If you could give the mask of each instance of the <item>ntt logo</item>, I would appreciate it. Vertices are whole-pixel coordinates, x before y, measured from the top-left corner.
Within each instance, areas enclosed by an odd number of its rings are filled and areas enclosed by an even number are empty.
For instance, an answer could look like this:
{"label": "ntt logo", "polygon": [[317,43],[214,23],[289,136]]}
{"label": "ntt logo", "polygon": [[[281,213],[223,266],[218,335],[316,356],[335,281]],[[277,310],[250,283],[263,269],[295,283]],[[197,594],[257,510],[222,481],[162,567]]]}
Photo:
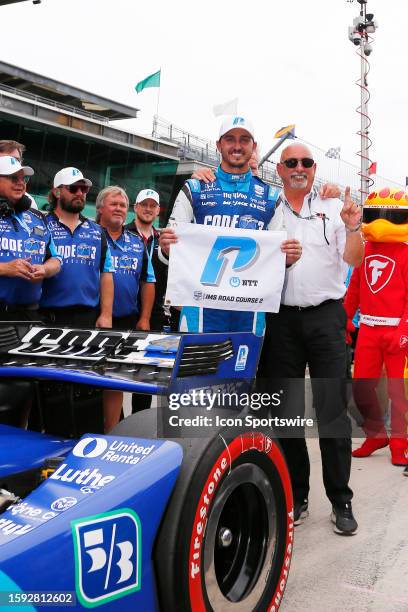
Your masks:
{"label": "ntt logo", "polygon": [[74,456],[81,457],[94,458],[100,456],[108,447],[108,443],[105,439],[101,438],[88,437],[79,441],[77,445],[74,448],[72,452]]}

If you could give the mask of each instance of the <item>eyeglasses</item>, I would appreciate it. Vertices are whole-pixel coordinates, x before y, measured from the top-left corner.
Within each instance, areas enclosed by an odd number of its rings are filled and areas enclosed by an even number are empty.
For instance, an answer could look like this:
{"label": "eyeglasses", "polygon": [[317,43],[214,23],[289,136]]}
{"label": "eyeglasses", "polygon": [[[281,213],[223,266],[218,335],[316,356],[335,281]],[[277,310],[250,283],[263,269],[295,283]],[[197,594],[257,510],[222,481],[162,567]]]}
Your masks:
{"label": "eyeglasses", "polygon": [[381,208],[374,208],[369,206],[363,208],[363,213],[362,222],[367,224],[380,219],[386,220],[396,225],[404,224],[408,223],[408,207],[392,208],[383,207]]}
{"label": "eyeglasses", "polygon": [[299,162],[300,162],[303,167],[308,169],[312,167],[315,163],[313,159],[305,157],[300,159],[294,158],[289,158],[280,162],[283,164],[288,168],[292,169],[296,168]]}
{"label": "eyeglasses", "polygon": [[31,179],[30,178],[29,176],[6,175],[0,175],[1,178],[5,178],[14,183],[17,183],[22,181],[25,183],[29,183],[27,182]]}
{"label": "eyeglasses", "polygon": [[70,185],[64,185],[64,187],[72,194],[76,194],[80,190],[83,194],[87,194],[89,192],[90,188],[88,185],[74,184]]}

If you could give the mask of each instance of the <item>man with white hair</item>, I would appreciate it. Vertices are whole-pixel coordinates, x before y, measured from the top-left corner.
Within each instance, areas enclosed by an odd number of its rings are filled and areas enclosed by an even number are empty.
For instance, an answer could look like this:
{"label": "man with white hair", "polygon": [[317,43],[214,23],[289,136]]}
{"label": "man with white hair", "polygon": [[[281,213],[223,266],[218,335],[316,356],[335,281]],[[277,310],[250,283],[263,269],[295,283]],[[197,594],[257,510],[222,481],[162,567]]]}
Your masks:
{"label": "man with white hair", "polygon": [[[351,500],[354,494],[349,486],[351,459],[350,423],[346,411],[345,379],[346,375],[346,351],[345,334],[346,316],[342,301],[345,293],[344,274],[344,263],[354,266],[361,265],[364,252],[363,241],[360,233],[361,221],[361,209],[351,200],[350,189],[346,188],[344,203],[335,198],[323,200],[314,184],[316,165],[311,152],[305,145],[296,143],[283,148],[277,168],[283,186],[279,199],[286,229],[303,243],[303,255],[296,265],[287,270],[279,313],[267,313],[266,335],[258,375],[266,379],[295,379],[290,382],[288,392],[294,391],[303,380],[307,364],[312,384],[317,419],[325,489],[332,506],[332,518],[335,533],[351,535],[357,532],[358,525],[353,515]],[[310,467],[307,447],[303,430],[297,438],[289,430],[290,437],[282,437],[281,442],[291,475],[294,498],[294,525],[300,524],[308,514],[308,502]],[[289,413],[281,416],[303,416],[305,408],[303,393],[299,392],[284,407]]]}
{"label": "man with white hair", "polygon": [[150,330],[150,318],[155,292],[155,277],[142,239],[124,227],[129,203],[128,194],[119,186],[110,186],[103,189],[98,195],[96,201],[96,220],[106,231],[113,262],[115,269],[114,282],[113,327],[117,329],[133,329]]}
{"label": "man with white hair", "polygon": [[[155,296],[155,276],[142,238],[124,227],[129,204],[129,200],[125,191],[119,186],[108,186],[100,191],[96,199],[96,219],[106,231],[115,271],[114,277],[114,295],[112,328],[126,330],[150,330],[150,318]],[[119,422],[123,401],[123,392],[110,390],[104,392],[105,418],[105,430],[108,431]],[[137,409],[144,407],[147,400],[141,399],[139,394],[134,394],[132,400]]]}

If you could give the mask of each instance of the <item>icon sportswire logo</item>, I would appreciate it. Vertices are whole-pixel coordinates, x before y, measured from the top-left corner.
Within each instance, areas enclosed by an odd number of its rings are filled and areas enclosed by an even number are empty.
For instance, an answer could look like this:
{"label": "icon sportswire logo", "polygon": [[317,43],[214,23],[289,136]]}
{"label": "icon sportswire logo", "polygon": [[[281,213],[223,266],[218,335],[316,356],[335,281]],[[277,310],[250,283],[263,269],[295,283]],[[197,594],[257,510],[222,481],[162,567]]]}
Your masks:
{"label": "icon sportswire logo", "polygon": [[218,236],[215,241],[204,267],[200,280],[203,285],[212,286],[219,286],[228,263],[227,253],[236,252],[235,260],[231,262],[232,272],[241,272],[251,267],[257,260],[260,253],[258,244],[255,239],[247,237]]}

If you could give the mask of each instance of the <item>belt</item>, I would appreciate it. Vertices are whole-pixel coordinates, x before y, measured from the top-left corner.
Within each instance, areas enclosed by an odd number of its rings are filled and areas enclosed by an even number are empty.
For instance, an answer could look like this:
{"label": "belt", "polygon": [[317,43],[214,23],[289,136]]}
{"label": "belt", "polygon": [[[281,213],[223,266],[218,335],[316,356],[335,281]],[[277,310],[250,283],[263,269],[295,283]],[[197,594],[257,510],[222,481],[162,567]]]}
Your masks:
{"label": "belt", "polygon": [[360,317],[360,323],[370,326],[397,326],[400,322],[400,318],[372,316],[371,315],[361,314]]}
{"label": "belt", "polygon": [[10,312],[8,313],[21,312],[34,311],[38,310],[38,305],[37,303],[33,304],[12,304],[0,303],[0,312]]}
{"label": "belt", "polygon": [[282,303],[280,309],[287,309],[301,311],[305,311],[319,308],[323,306],[332,303],[336,303],[344,301],[340,298],[341,299],[328,299],[324,301],[317,305],[303,306],[291,306],[283,304]]}

